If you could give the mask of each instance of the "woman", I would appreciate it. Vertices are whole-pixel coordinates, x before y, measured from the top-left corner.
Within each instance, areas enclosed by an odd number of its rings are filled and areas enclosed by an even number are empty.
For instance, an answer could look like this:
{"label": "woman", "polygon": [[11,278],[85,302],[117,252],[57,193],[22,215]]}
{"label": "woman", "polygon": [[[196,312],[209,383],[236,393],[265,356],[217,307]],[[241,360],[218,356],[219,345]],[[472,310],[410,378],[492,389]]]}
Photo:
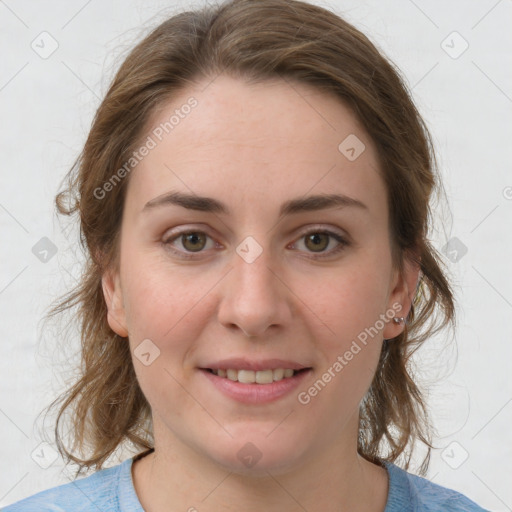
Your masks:
{"label": "woman", "polygon": [[[98,111],[80,159],[70,175],[70,191],[76,202],[66,207],[65,191],[56,198],[61,213],[79,213],[83,243],[90,257],[81,284],[53,312],[78,306],[81,320],[83,375],[63,397],[55,429],[57,446],[66,460],[98,472],[23,500],[3,510],[175,511],[260,510],[442,511],[484,510],[466,497],[406,472],[415,441],[432,448],[425,404],[407,366],[411,354],[422,342],[454,319],[452,292],[428,239],[429,200],[437,184],[430,137],[395,69],[359,31],[329,11],[296,0],[236,0],[175,16],[160,25],[135,48],[122,65]],[[142,453],[106,470],[104,462],[127,440]],[[66,411],[73,411],[73,448],[65,447],[59,427]]]}

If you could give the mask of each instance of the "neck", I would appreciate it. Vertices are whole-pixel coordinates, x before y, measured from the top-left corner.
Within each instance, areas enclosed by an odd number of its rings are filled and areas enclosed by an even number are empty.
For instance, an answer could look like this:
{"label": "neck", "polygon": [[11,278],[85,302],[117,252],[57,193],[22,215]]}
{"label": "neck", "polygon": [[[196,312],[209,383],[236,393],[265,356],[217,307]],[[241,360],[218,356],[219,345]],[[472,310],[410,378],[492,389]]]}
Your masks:
{"label": "neck", "polygon": [[385,469],[360,457],[355,450],[349,450],[342,441],[335,446],[329,446],[322,452],[303,460],[293,468],[261,471],[258,475],[236,472],[222,466],[187,446],[174,437],[163,443],[155,443],[155,451],[135,462],[131,468],[136,492],[146,512],[169,512],[178,511],[205,512],[223,510],[227,512],[243,510],[247,512],[265,511],[270,512],[310,512],[321,511],[384,512],[388,490],[388,477]]}

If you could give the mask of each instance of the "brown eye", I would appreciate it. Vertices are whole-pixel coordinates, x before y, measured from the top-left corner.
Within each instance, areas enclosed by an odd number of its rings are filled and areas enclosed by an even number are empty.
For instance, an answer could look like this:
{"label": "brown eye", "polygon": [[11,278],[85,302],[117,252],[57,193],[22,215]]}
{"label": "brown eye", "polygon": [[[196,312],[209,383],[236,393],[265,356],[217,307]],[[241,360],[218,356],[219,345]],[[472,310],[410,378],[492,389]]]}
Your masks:
{"label": "brown eye", "polygon": [[169,236],[163,235],[162,243],[166,250],[169,250],[174,255],[180,258],[186,259],[199,258],[210,255],[211,257],[211,249],[220,248],[210,236],[202,231],[184,230],[175,234],[170,233]]}
{"label": "brown eye", "polygon": [[304,233],[295,244],[294,248],[299,250],[301,252],[309,253],[310,257],[315,259],[328,258],[336,255],[351,245],[350,243],[346,238],[339,234],[328,230],[319,230],[317,229]]}
{"label": "brown eye", "polygon": [[196,232],[189,232],[191,233],[182,234],[181,239],[182,244],[184,248],[188,251],[195,252],[200,251],[205,248],[207,237],[204,233]]}
{"label": "brown eye", "polygon": [[310,250],[314,252],[322,252],[328,247],[329,243],[330,235],[326,233],[312,233],[305,236],[305,246]]}

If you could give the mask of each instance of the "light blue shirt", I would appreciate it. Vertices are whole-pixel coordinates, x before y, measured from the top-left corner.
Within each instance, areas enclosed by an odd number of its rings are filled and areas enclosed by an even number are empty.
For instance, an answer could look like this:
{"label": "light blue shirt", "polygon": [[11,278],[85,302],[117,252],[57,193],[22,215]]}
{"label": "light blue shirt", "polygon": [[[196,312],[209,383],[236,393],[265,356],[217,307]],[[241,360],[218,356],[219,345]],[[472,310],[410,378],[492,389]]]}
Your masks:
{"label": "light blue shirt", "polygon": [[[144,512],[135,491],[131,474],[133,458],[129,458],[119,465],[99,471],[89,476],[43,491],[3,508],[1,512]],[[393,464],[385,462],[389,477],[389,489],[385,512],[489,512],[458,492],[440,486],[420,477],[410,474]],[[198,504],[197,509],[202,509]]]}

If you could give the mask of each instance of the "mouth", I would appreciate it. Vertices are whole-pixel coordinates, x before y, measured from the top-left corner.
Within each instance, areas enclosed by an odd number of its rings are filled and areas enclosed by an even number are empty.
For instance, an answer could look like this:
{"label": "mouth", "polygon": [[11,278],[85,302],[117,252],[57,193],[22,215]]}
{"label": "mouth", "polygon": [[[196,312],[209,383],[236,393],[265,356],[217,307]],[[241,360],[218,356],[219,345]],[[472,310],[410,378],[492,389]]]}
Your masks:
{"label": "mouth", "polygon": [[230,368],[226,369],[216,368],[218,369],[204,368],[203,370],[208,372],[221,378],[228,379],[234,382],[237,382],[245,384],[269,384],[293,377],[300,373],[310,370],[312,368],[304,368],[296,370],[289,368],[280,368],[260,370],[240,369],[236,369]]}
{"label": "mouth", "polygon": [[219,368],[198,368],[209,384],[226,398],[244,404],[260,405],[292,397],[294,392],[313,371],[313,367],[303,367],[299,365],[295,368],[283,367],[277,363],[275,367],[267,367],[262,364],[252,364],[259,369],[250,369],[245,367],[249,364],[238,364],[239,368],[231,368],[227,367]]}

